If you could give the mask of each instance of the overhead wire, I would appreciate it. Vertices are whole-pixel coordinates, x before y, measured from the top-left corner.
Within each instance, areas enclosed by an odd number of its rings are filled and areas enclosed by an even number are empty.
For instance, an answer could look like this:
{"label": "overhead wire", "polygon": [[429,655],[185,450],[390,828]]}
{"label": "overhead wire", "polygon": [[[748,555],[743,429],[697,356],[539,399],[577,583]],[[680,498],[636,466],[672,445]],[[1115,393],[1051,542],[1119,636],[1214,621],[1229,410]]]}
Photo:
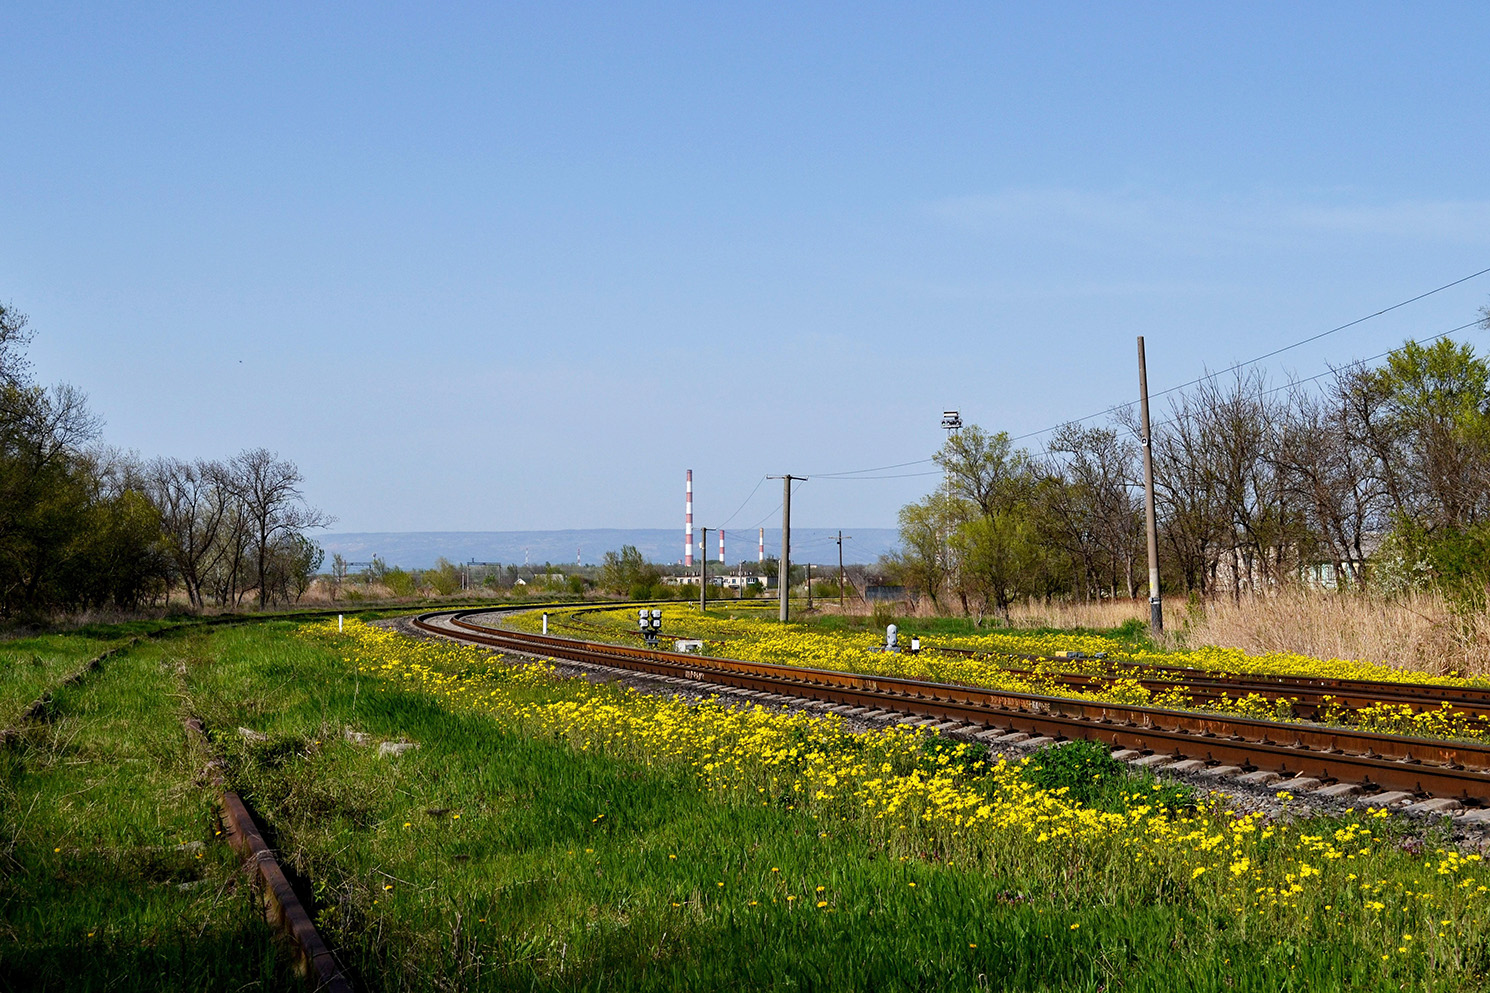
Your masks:
{"label": "overhead wire", "polygon": [[[1488,267],[1363,316],[1222,369],[1151,394],[1150,399],[1160,398],[1228,373],[1236,371],[1356,326],[1490,273]],[[807,478],[842,481],[911,478],[940,475],[940,469],[921,472],[870,475],[888,470],[933,463],[935,456],[862,469],[806,474]],[[1011,443],[1038,437],[1070,424],[1080,424],[1104,416],[1108,416],[1133,405],[1137,400],[1128,400],[1078,418],[1065,420],[1052,426],[1011,437]],[[1423,340],[1431,342],[1479,325],[1482,321],[1474,321]],[[1315,381],[1330,374],[1333,369],[1304,380],[1296,380],[1266,392],[1270,394],[1287,387]],[[753,497],[767,477],[763,476],[740,507],[726,520],[725,525],[741,512]],[[782,507],[779,503],[752,527],[759,527]],[[1359,361],[1371,362],[1390,354],[1389,350]],[[1161,422],[1158,426],[1169,424],[1173,420]]]}
{"label": "overhead wire", "polygon": [[[754,524],[751,528],[760,528],[765,522],[782,508],[782,502],[778,501],[775,507]],[[808,479],[802,478],[797,478],[797,484],[793,486],[790,492],[794,496]]]}
{"label": "overhead wire", "polygon": [[[1151,400],[1170,394],[1257,363],[1347,329],[1414,303],[1490,272],[1490,268],[1485,268],[1372,313],[1268,352],[1251,359],[1236,363],[1229,367],[1150,394]],[[1055,431],[1069,424],[1079,424],[1117,411],[1132,405],[1137,400],[1130,400],[1109,407],[1101,411],[1011,438],[1011,442],[1025,440]],[[1480,322],[1473,322],[1465,327],[1471,327]]]}
{"label": "overhead wire", "polygon": [[888,465],[855,470],[826,473],[812,473],[804,474],[810,477],[823,479],[857,475],[863,473],[878,472],[931,462],[933,458],[926,458]]}
{"label": "overhead wire", "polygon": [[720,529],[726,528],[729,524],[745,507],[755,495],[758,490],[768,477],[763,474],[750,493],[735,511],[719,525]]}
{"label": "overhead wire", "polygon": [[[1304,379],[1292,380],[1277,386],[1262,391],[1260,396],[1269,396],[1282,391],[1316,381],[1336,373],[1337,368],[1333,368]],[[1451,335],[1480,325],[1482,321],[1476,320],[1426,338],[1411,340],[1419,344],[1428,344],[1444,339]],[[1362,359],[1355,360],[1352,364],[1373,362],[1389,355],[1398,349],[1393,348]],[[1152,425],[1151,430],[1171,425],[1179,421],[1180,417],[1173,417]],[[1203,382],[1204,378],[1195,382]]]}

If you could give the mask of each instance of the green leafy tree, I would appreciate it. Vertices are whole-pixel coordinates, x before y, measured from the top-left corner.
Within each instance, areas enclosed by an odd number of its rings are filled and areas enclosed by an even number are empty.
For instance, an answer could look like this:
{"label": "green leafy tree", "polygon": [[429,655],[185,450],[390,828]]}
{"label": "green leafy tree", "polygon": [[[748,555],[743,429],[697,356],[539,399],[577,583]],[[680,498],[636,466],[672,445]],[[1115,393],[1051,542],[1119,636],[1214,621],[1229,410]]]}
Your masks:
{"label": "green leafy tree", "polygon": [[992,516],[980,516],[963,524],[956,533],[954,540],[964,584],[970,593],[978,598],[986,608],[990,606],[1007,619],[1010,606],[1021,597],[1036,591],[1041,571],[1043,549],[1035,522],[1027,506],[1016,504],[1002,509]]}
{"label": "green leafy tree", "polygon": [[652,589],[660,584],[661,570],[647,562],[638,549],[632,545],[624,545],[619,553],[612,551],[606,552],[603,558],[600,573],[600,585],[611,592],[627,594],[636,599],[649,598]]}
{"label": "green leafy tree", "polygon": [[1411,341],[1389,355],[1383,366],[1365,373],[1361,389],[1372,390],[1381,398],[1372,427],[1384,471],[1390,473],[1398,513],[1430,531],[1446,527],[1468,527],[1485,518],[1490,508],[1490,365],[1469,346],[1443,338],[1427,347]]}
{"label": "green leafy tree", "polygon": [[949,497],[943,489],[927,496],[920,501],[901,507],[898,518],[901,548],[884,558],[883,563],[887,573],[914,596],[927,595],[936,606],[947,588],[952,574],[952,564],[949,544],[952,533],[966,516],[966,509],[959,500]]}
{"label": "green leafy tree", "polygon": [[456,566],[443,557],[437,559],[435,568],[424,572],[423,577],[425,584],[432,588],[437,595],[444,596],[449,596],[461,587],[461,579],[459,571]]}

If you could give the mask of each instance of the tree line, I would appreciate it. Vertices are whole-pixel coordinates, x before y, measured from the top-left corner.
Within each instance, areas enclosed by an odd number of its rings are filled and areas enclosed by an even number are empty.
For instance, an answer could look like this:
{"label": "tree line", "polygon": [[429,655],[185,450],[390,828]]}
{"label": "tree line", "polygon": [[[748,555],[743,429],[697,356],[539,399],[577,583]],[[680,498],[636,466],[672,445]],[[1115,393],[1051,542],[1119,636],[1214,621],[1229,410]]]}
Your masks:
{"label": "tree line", "polygon": [[[1206,378],[1156,411],[1151,436],[1163,592],[1238,596],[1303,580],[1335,588],[1438,588],[1467,609],[1483,609],[1490,584],[1490,360],[1469,345],[1444,338],[1425,344],[1409,341],[1375,366],[1357,364],[1333,370],[1322,382],[1273,382],[1255,369]],[[1012,602],[1029,597],[1106,598],[1147,596],[1140,425],[1131,406],[1099,425],[1067,424],[1054,432],[1042,452],[1014,447],[1007,432],[989,432],[975,425],[951,435],[935,459],[946,475],[942,486],[899,512],[901,550],[883,565],[913,595],[970,613],[1006,613]],[[1482,326],[1490,328],[1490,308],[1484,309]]]}
{"label": "tree line", "polygon": [[173,589],[183,590],[192,608],[241,606],[250,596],[260,607],[301,597],[321,564],[322,553],[306,532],[330,523],[330,518],[306,504],[299,488],[304,479],[294,464],[258,447],[224,460],[145,459],[103,445],[100,421],[81,392],[65,383],[45,387],[34,382],[26,352],[33,333],[24,314],[0,303],[0,617],[29,616],[106,607],[128,610],[165,602]]}

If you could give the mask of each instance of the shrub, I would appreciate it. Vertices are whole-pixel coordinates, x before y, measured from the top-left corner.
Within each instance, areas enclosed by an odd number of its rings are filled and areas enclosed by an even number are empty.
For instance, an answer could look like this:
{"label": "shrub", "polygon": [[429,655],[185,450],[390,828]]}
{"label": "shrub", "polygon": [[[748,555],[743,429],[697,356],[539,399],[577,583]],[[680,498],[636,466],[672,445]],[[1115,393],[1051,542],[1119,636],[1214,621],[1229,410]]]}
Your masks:
{"label": "shrub", "polygon": [[414,576],[401,568],[396,567],[387,571],[382,580],[395,597],[412,597],[416,592],[417,584]]}
{"label": "shrub", "polygon": [[1151,774],[1134,772],[1113,757],[1108,746],[1100,742],[1079,740],[1045,747],[1035,752],[1023,770],[1023,777],[1032,784],[1047,790],[1065,789],[1068,797],[1086,806],[1107,810],[1124,811],[1133,805],[1135,795],[1140,796],[1142,803],[1176,809],[1194,806],[1194,791],[1186,785],[1162,783]]}

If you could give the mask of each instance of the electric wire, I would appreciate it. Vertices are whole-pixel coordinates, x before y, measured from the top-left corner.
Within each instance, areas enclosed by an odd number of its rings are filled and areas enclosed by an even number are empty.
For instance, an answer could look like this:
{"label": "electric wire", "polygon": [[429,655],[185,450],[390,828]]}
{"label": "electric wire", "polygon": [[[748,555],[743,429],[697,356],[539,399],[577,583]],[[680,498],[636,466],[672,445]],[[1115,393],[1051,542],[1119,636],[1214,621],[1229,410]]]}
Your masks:
{"label": "electric wire", "polygon": [[[1424,299],[1490,272],[1490,268],[1485,268],[1375,312],[1226,368],[1150,394],[1150,400],[1165,396],[1197,384],[1260,362],[1293,349],[1355,326]],[[1052,432],[1069,424],[1079,424],[1120,410],[1139,401],[1131,400],[1111,406],[1101,411],[1011,438],[1010,442],[1017,442]],[[1476,321],[1456,330],[1462,330],[1480,323]]]}
{"label": "electric wire", "polygon": [[[769,519],[782,508],[782,502],[779,501],[774,508],[753,525],[750,526],[753,528],[759,528]],[[793,477],[797,480],[791,491],[793,497],[798,492],[807,479]]]}
{"label": "electric wire", "polygon": [[756,493],[768,477],[763,475],[749,494],[737,509],[719,525],[719,529],[725,529],[754,497]]}
{"label": "electric wire", "polygon": [[931,462],[934,458],[924,458],[895,464],[848,471],[825,473],[809,473],[804,475],[813,478],[820,478],[824,479],[858,475],[864,473],[878,472]]}
{"label": "electric wire", "polygon": [[[1489,273],[1487,267],[1374,312],[1225,368],[1150,394],[1150,400],[1160,398],[1228,373],[1239,370],[1387,314]],[[892,464],[853,470],[806,474],[807,478],[842,481],[911,478],[940,475],[940,470],[880,475],[869,474],[935,462],[935,456]],[[1068,425],[1079,424],[1104,416],[1109,416],[1133,405],[1138,400],[1128,400],[1090,414],[1009,438],[1011,444],[1048,434]],[[1303,380],[1296,380],[1265,392],[1267,396],[1286,388],[1312,382],[1331,374],[1333,369]],[[1484,323],[1476,320],[1421,341],[1433,342]],[[767,477],[762,477],[745,501],[725,523],[734,518],[751,499]],[[778,505],[753,526],[758,528],[782,507]],[[1359,361],[1371,362],[1391,354],[1392,349]],[[1154,426],[1159,427],[1174,423],[1172,419]]]}
{"label": "electric wire", "polygon": [[[1338,369],[1332,368],[1313,376],[1302,379],[1290,381],[1262,391],[1259,396],[1269,396],[1288,389],[1314,382],[1336,373]],[[1477,320],[1426,338],[1411,340],[1420,345],[1434,343],[1449,336],[1480,325],[1481,321]],[[1355,360],[1352,364],[1363,364],[1376,361],[1398,350],[1394,348],[1363,359]],[[1151,431],[1174,424],[1183,418],[1172,417],[1151,425]]]}

